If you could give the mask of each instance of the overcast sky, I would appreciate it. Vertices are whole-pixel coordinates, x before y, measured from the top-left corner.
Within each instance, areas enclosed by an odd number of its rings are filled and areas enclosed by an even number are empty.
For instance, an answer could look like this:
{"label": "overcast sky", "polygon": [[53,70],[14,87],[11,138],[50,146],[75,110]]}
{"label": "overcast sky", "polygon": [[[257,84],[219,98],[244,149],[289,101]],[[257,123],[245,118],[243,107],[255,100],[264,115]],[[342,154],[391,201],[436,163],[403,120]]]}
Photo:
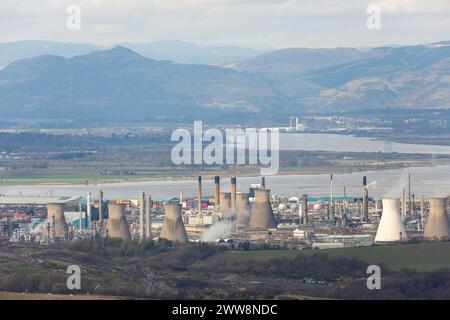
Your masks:
{"label": "overcast sky", "polygon": [[[120,42],[145,42],[159,40],[181,40],[194,42],[201,45],[220,44],[232,44],[252,46],[269,45],[277,48],[295,47],[378,46],[388,44],[411,44],[450,40],[450,0],[243,0],[0,0],[0,42],[6,42],[22,40],[49,40],[75,42],[85,42],[109,45]],[[67,15],[66,10],[69,5],[78,5],[81,9],[81,30],[71,31],[66,28]],[[366,26],[367,14],[367,7],[375,4],[381,8],[381,30],[368,30]]]}

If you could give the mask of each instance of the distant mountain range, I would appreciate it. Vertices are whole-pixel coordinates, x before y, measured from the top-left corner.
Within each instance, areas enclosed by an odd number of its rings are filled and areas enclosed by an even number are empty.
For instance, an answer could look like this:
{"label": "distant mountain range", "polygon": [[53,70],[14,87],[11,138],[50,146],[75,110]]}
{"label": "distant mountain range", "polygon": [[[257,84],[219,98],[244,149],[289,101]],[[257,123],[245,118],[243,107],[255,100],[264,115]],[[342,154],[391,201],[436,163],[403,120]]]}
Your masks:
{"label": "distant mountain range", "polygon": [[79,55],[90,53],[94,51],[111,49],[116,46],[124,46],[146,57],[157,60],[169,60],[180,63],[221,65],[255,57],[271,50],[270,49],[260,50],[236,46],[199,46],[190,42],[169,40],[144,43],[123,43],[109,47],[90,44],[46,41],[24,41],[5,43],[0,43],[0,68],[5,67],[10,63],[17,60],[43,55],[56,55],[70,58]]}
{"label": "distant mountain range", "polygon": [[66,118],[96,116],[107,118],[134,118],[185,115],[200,117],[209,113],[240,113],[257,111],[263,109],[267,110],[284,105],[288,102],[273,90],[269,81],[259,77],[227,68],[206,65],[180,64],[167,61],[158,61],[146,58],[124,47],[119,46],[108,50],[95,52],[67,59],[63,57],[46,55],[17,61],[0,71],[0,114],[4,117],[55,117]]}
{"label": "distant mountain range", "polygon": [[[58,55],[42,55],[13,62],[0,71],[0,117],[66,118],[92,117],[119,118],[190,117],[200,119],[207,116],[221,117],[226,114],[241,118],[246,115],[266,116],[295,114],[304,111],[318,112],[325,111],[346,111],[379,108],[450,108],[450,42],[440,42],[435,44],[398,47],[385,47],[362,51],[352,48],[318,49],[295,48],[278,50],[250,58],[225,62],[223,66],[178,63],[165,60],[150,59],[136,52],[152,51],[152,45],[126,45],[104,50],[88,45],[77,45],[69,50],[64,45]],[[231,47],[221,47],[201,51],[225,57],[252,55],[256,53],[250,49]],[[198,47],[182,42],[158,43],[157,48],[165,47],[169,52],[198,52]],[[71,57],[74,52],[94,50],[94,52]]]}

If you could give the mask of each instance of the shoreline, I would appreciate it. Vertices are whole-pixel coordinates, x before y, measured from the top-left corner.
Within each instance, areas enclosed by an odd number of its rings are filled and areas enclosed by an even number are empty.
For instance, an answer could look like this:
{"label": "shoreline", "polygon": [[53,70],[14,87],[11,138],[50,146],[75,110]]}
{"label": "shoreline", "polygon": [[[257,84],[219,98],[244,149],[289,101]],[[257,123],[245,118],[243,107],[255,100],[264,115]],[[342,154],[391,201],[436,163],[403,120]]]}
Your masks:
{"label": "shoreline", "polygon": [[[115,185],[127,183],[139,183],[161,181],[170,181],[195,180],[199,175],[206,179],[213,179],[217,174],[223,178],[228,178],[233,176],[240,177],[249,177],[260,176],[259,170],[248,172],[238,172],[222,171],[206,172],[198,171],[183,175],[151,176],[140,176],[127,178],[95,179],[97,178],[87,179],[96,182],[87,184],[77,181],[70,181],[74,177],[67,177],[55,178],[55,181],[38,178],[34,182],[32,178],[23,178],[27,181],[10,183],[1,183],[0,187],[22,186],[25,185],[45,186],[54,185],[59,186],[82,185],[91,186],[111,184]],[[367,165],[363,167],[348,166],[331,168],[325,167],[317,167],[308,169],[296,168],[281,168],[275,176],[304,175],[343,174],[371,171],[380,171],[393,169],[429,167],[435,167],[449,165],[450,160],[441,159],[441,161],[427,161],[403,162],[390,165]],[[20,180],[20,178],[12,178],[11,180]],[[66,179],[66,181],[59,181]]]}

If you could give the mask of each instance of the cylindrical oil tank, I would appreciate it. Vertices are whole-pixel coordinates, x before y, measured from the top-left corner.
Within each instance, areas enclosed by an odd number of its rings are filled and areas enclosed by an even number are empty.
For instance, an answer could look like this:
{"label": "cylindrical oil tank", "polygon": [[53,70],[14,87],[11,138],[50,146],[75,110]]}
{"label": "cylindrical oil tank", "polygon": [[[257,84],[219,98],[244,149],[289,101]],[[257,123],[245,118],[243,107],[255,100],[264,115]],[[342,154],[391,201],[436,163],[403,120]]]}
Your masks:
{"label": "cylindrical oil tank", "polygon": [[125,204],[108,204],[108,208],[109,214],[107,224],[107,232],[109,237],[114,238],[119,238],[127,241],[131,239],[130,231],[125,215]]}
{"label": "cylindrical oil tank", "polygon": [[185,229],[182,217],[181,205],[177,203],[168,203],[164,205],[165,214],[165,218],[163,226],[161,230],[160,237],[168,240],[183,243],[188,242],[188,238]]}

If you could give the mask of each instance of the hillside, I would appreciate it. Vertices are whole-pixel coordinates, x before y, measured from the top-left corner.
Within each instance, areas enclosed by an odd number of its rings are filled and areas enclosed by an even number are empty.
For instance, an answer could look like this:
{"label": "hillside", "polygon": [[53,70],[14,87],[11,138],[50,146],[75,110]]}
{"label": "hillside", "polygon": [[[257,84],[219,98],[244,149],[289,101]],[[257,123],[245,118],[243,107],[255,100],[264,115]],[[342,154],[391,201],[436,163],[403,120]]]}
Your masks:
{"label": "hillside", "polygon": [[450,108],[450,42],[440,42],[435,44],[397,47],[389,47],[375,48],[366,52],[360,52],[354,49],[345,48],[337,49],[289,49],[276,51],[250,60],[240,62],[234,65],[235,69],[255,74],[262,75],[273,82],[279,91],[297,100],[305,109],[316,111],[373,109],[390,107],[395,108]]}
{"label": "hillside", "polygon": [[[4,118],[54,118],[77,119],[91,117],[110,119],[179,119],[190,120],[194,119],[258,117],[266,119],[273,117],[283,118],[303,112],[344,111],[391,108],[428,109],[450,108],[450,42],[441,42],[427,45],[376,48],[364,52],[351,48],[321,49],[283,49],[232,64],[227,67],[207,65],[177,63],[165,60],[153,60],[122,46],[68,58],[54,55],[43,55],[14,62],[0,72],[0,115]],[[156,46],[174,50],[198,52],[198,48],[188,43],[168,42]],[[242,48],[222,47],[209,51],[213,53],[252,55],[250,51]],[[145,51],[153,47],[147,45],[137,49]]]}
{"label": "hillside", "polygon": [[95,52],[67,59],[62,57],[46,55],[17,61],[0,71],[0,114],[5,117],[70,118],[93,116],[111,118],[174,117],[178,115],[196,117],[209,112],[229,113],[258,112],[285,104],[285,99],[274,91],[268,81],[255,76],[220,67],[201,65],[180,64],[167,61],[158,61],[146,58],[124,47],[116,47],[109,50]]}

